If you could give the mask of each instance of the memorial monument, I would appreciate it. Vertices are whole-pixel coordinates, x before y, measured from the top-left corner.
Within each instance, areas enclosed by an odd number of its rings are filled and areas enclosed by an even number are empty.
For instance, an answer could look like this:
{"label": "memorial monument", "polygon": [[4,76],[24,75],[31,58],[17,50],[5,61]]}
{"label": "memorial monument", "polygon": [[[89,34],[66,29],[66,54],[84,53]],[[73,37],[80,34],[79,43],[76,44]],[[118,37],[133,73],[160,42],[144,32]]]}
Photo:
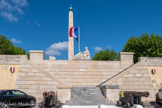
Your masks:
{"label": "memorial monument", "polygon": [[[74,54],[74,40],[73,36],[70,36],[70,33],[68,33],[68,60],[73,60]],[[72,5],[70,5],[69,12],[69,31],[72,26],[73,28],[73,18]]]}
{"label": "memorial monument", "polygon": [[68,40],[68,60],[90,60],[90,53],[87,46],[86,48],[85,46],[85,51],[83,52],[80,51],[80,34],[77,35],[79,35],[78,39],[79,37],[79,53],[77,53],[74,57],[74,39],[73,34],[75,34],[71,32],[75,32],[71,29],[74,29],[73,24],[73,18],[72,5],[70,5],[69,12],[69,25],[68,29],[69,27]]}
{"label": "memorial monument", "polygon": [[[120,61],[90,61],[90,52],[88,51],[88,47],[86,47],[84,52],[79,51],[79,53],[74,56],[74,37],[68,33],[68,60],[55,60],[54,56],[47,60],[44,59],[44,50],[30,50],[30,61],[27,57],[27,55],[0,55],[0,75],[1,73],[0,82],[0,89],[18,89],[36,97],[37,102],[41,102],[43,99],[42,95],[44,91],[54,91],[58,95],[58,99],[63,103],[68,103],[69,101],[71,105],[92,105],[96,104],[98,105],[105,104],[109,104],[110,101],[114,103],[119,99],[119,95],[120,91],[137,91],[144,92],[147,90],[151,95],[147,98],[142,98],[142,101],[148,101],[150,102],[155,100],[155,95],[161,86],[162,82],[162,57],[140,57],[138,62],[134,65],[133,58],[133,52],[120,52]],[[71,27],[73,27],[73,17],[72,6],[70,6],[69,17],[69,25],[68,29],[70,30]],[[101,86],[107,85],[104,91],[105,96],[102,95],[100,88],[97,88],[99,84]],[[156,73],[151,71],[156,70]],[[14,69],[14,71],[10,70]]]}

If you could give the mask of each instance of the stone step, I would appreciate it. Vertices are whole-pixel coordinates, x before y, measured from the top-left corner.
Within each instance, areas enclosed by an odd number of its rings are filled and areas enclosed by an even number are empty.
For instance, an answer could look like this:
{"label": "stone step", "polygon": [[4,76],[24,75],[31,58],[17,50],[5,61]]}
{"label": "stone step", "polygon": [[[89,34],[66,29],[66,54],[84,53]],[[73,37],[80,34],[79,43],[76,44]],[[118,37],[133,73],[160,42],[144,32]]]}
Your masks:
{"label": "stone step", "polygon": [[79,83],[79,84],[87,82],[92,83],[99,82],[97,83],[105,81],[105,79],[85,79],[87,80],[81,79],[60,79],[68,83],[75,83],[73,82],[78,83]]}
{"label": "stone step", "polygon": [[75,71],[73,72],[78,71],[86,71],[84,70],[91,72],[95,72],[102,71],[100,72],[109,71],[114,72],[123,70],[118,68],[113,68],[109,69],[111,68],[107,69],[101,68],[100,69],[94,68],[84,68],[78,69],[70,68],[64,69],[60,68],[59,71],[62,72],[68,72]]}
{"label": "stone step", "polygon": [[95,86],[99,84],[99,82],[89,82],[91,83],[84,82],[78,83],[72,82],[74,83],[70,83],[72,87],[73,86],[78,87],[83,86],[92,87],[90,86]]}
{"label": "stone step", "polygon": [[76,98],[73,98],[72,101],[81,100],[89,100],[94,101],[92,100],[102,101],[106,99],[104,98],[99,97],[97,98],[98,97],[94,98],[89,96],[90,97],[82,97],[78,98],[80,97]]}
{"label": "stone step", "polygon": [[96,66],[94,65],[86,67],[79,67],[75,65],[74,66],[68,65],[69,66],[63,65],[57,65],[59,66],[54,65],[50,66],[49,65],[45,66],[41,65],[39,66],[45,69],[48,68],[54,69],[52,70],[59,68],[63,69],[62,70],[67,69],[71,70],[69,69],[120,69],[125,68],[125,66],[121,67],[121,65],[115,66],[117,65],[113,65],[109,66],[111,65],[101,66]]}
{"label": "stone step", "polygon": [[105,99],[106,98],[97,97],[99,98],[87,97],[80,98],[82,97],[78,98],[73,98],[72,101],[78,100],[76,101],[81,100],[86,100],[84,101],[88,100],[92,100],[91,101],[95,100],[96,102],[96,100],[99,101],[104,101]]}
{"label": "stone step", "polygon": [[68,104],[73,105],[96,105],[105,104],[105,105],[109,104],[109,103],[102,94],[101,90],[99,89],[101,88],[95,87],[72,87],[71,90],[71,95],[72,99],[71,100]]}
{"label": "stone step", "polygon": [[41,68],[47,71],[56,72],[56,71],[65,72],[78,71],[82,71],[87,70],[91,72],[92,71],[112,71],[112,72],[116,71],[120,71],[124,69],[125,68],[119,68],[121,67],[117,68],[77,68],[73,67],[69,68],[71,67],[67,68],[62,68],[56,67],[58,68],[52,67],[54,66],[47,68],[42,68],[40,65]]}
{"label": "stone step", "polygon": [[106,105],[109,105],[111,103],[107,101],[103,102],[105,101],[72,101],[68,103],[71,105],[104,105],[102,104]]}
{"label": "stone step", "polygon": [[18,72],[21,73],[17,75],[19,76],[30,77],[36,76],[43,77],[46,76],[40,72],[34,73],[36,72],[30,72],[26,73],[22,72]]}
{"label": "stone step", "polygon": [[60,75],[65,75],[63,74],[68,75],[93,75],[91,76],[96,75],[111,75],[115,73],[119,72],[121,71],[112,71],[114,72],[110,71],[103,71],[105,72],[99,71],[90,71],[86,70],[88,71],[75,71],[65,72],[67,71],[63,72],[59,71],[55,72],[50,72],[51,74]]}
{"label": "stone step", "polygon": [[92,75],[94,76],[86,75],[78,75],[80,76],[76,75],[59,75],[59,78],[62,79],[101,79],[105,78],[105,79],[115,74],[109,75],[104,75],[100,74],[102,75]]}

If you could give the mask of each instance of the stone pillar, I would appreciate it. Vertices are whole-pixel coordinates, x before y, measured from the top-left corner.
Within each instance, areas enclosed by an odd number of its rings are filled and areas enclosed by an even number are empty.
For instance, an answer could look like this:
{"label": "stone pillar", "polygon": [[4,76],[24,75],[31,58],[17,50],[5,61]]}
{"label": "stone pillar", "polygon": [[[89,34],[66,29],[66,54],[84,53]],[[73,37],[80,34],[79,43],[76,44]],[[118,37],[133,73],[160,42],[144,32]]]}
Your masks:
{"label": "stone pillar", "polygon": [[[68,31],[68,60],[73,60],[74,54],[74,42],[73,35],[71,38]],[[69,31],[72,26],[73,28],[73,17],[72,6],[70,6],[69,17]]]}
{"label": "stone pillar", "polygon": [[65,87],[62,86],[58,87],[58,93],[57,91],[58,99],[63,103],[65,103],[71,100],[71,87]]}
{"label": "stone pillar", "polygon": [[107,100],[108,100],[115,103],[119,100],[119,87],[115,85],[107,85],[106,88],[106,96]]}
{"label": "stone pillar", "polygon": [[133,64],[134,64],[133,59],[133,54],[135,53],[131,52],[120,52],[120,59],[121,65],[125,65],[129,66]]}
{"label": "stone pillar", "polygon": [[31,50],[29,51],[30,55],[30,61],[35,63],[39,63],[44,60],[44,51],[40,50]]}

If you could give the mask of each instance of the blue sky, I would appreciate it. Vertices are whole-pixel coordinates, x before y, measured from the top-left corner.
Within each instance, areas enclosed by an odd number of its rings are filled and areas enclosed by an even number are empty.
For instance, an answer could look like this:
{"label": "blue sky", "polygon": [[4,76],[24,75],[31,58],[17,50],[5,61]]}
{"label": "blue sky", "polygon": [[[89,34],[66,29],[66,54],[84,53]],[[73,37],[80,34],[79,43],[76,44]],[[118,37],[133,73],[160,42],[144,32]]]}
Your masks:
{"label": "blue sky", "polygon": [[[30,50],[44,50],[46,58],[50,55],[56,56],[56,59],[67,59],[67,52],[68,30],[68,19],[69,5],[72,4],[73,5],[74,19],[74,27],[80,26],[81,30],[81,51],[84,51],[84,47],[87,46],[92,56],[101,49],[104,50],[107,48],[111,50],[112,49],[117,52],[120,52],[123,48],[128,39],[132,36],[139,36],[144,33],[148,33],[149,34],[153,33],[157,34],[162,35],[162,10],[161,6],[162,4],[162,0],[0,0],[0,34],[4,35],[13,42],[16,46],[20,46],[24,48],[27,52]],[[78,51],[77,44],[75,41],[75,53],[79,52]],[[51,50],[53,52],[47,54],[47,50]]]}

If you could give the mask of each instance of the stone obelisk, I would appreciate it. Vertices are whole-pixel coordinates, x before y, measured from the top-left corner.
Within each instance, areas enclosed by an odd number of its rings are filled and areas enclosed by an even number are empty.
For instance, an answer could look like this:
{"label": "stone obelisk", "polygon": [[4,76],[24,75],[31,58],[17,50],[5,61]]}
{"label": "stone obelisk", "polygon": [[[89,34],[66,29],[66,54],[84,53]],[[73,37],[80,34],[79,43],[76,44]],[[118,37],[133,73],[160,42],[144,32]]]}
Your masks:
{"label": "stone obelisk", "polygon": [[[68,33],[68,60],[73,60],[74,56],[74,40],[72,35],[71,37],[68,31]],[[72,26],[73,28],[73,18],[72,5],[70,5],[69,12],[69,31]]]}

